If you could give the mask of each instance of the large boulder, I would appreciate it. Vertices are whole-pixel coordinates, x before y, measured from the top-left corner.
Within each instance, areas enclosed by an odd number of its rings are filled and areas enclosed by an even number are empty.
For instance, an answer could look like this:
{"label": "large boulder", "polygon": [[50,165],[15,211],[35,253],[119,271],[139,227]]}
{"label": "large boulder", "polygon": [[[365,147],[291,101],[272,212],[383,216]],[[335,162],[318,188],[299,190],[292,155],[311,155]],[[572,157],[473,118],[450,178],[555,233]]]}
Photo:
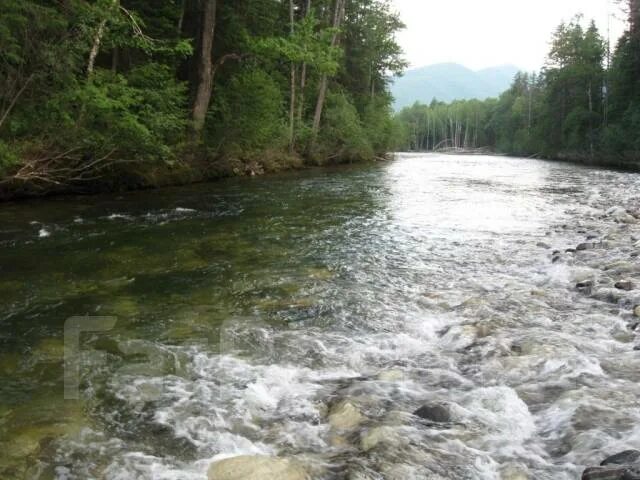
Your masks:
{"label": "large boulder", "polygon": [[310,480],[310,477],[304,467],[292,460],[283,458],[263,456],[239,456],[214,462],[210,467],[208,473],[208,480]]}

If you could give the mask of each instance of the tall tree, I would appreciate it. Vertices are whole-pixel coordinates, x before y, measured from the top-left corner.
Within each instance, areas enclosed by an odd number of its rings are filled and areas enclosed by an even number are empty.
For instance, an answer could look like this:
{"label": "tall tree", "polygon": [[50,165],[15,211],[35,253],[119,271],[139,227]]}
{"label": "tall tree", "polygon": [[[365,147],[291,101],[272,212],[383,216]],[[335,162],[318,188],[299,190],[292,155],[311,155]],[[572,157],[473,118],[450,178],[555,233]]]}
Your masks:
{"label": "tall tree", "polygon": [[212,95],[214,71],[213,64],[213,48],[216,23],[217,0],[199,0],[198,2],[200,17],[200,36],[197,51],[197,78],[195,90],[195,94],[192,107],[192,114],[193,130],[198,137],[201,136],[204,126]]}
{"label": "tall tree", "polygon": [[[326,98],[328,85],[328,75],[324,72],[320,81],[320,85],[312,127],[312,147],[316,140],[319,130]],[[331,46],[333,49],[337,45],[339,37],[339,29],[345,14],[345,5],[347,0],[336,0],[335,5],[332,26],[334,30],[331,40]]]}
{"label": "tall tree", "polygon": [[[289,117],[289,149],[290,153],[293,153],[295,146],[295,114],[296,92],[296,65],[292,60],[290,67],[290,94]],[[289,13],[290,35],[291,39],[293,39],[295,32],[295,13],[294,0],[289,0]]]}

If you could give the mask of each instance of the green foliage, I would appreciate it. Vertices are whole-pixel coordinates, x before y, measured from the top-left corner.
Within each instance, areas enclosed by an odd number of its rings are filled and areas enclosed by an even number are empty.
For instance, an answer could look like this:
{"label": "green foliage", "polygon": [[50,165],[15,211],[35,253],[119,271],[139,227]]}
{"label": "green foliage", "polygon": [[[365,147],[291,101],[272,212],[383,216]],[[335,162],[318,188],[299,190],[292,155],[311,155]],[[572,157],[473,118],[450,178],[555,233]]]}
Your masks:
{"label": "green foliage", "polygon": [[324,156],[329,157],[333,155],[343,161],[352,161],[371,160],[374,156],[374,150],[361,122],[356,108],[343,93],[333,93],[328,96],[325,120],[326,125],[322,133],[322,146],[326,151]]}
{"label": "green foliage", "polygon": [[294,34],[287,37],[279,36],[261,38],[247,41],[253,53],[261,58],[280,59],[285,59],[291,62],[303,63],[321,73],[332,75],[336,73],[339,66],[338,61],[342,55],[342,49],[335,47],[331,47],[331,37],[336,31],[332,28],[320,28],[320,24],[312,13],[294,25]]}
{"label": "green foliage", "polygon": [[[114,186],[128,177],[166,171],[179,160],[181,169],[203,172],[212,171],[221,155],[248,162],[267,152],[273,166],[279,151],[285,160],[282,165],[294,163],[306,156],[316,160],[369,158],[392,147],[399,125],[392,120],[387,75],[404,67],[395,35],[402,25],[388,0],[348,0],[346,16],[338,29],[333,27],[334,0],[314,0],[308,12],[305,0],[294,0],[294,17],[291,23],[288,1],[274,0],[237,0],[217,3],[213,57],[211,102],[202,135],[192,136],[193,106],[202,76],[202,39],[203,11],[200,0],[0,0],[0,179],[23,167],[19,182],[33,183],[38,191],[64,190],[88,181]],[[328,78],[328,94],[317,137],[311,128],[323,77]],[[293,116],[294,142],[290,147],[287,124]]]}
{"label": "green foliage", "polygon": [[224,150],[232,152],[236,154],[243,151],[251,153],[257,150],[281,147],[285,144],[284,108],[282,94],[278,85],[265,71],[257,68],[248,68],[234,76],[219,97],[214,110],[218,120],[213,124],[223,126],[225,130],[220,130],[219,141],[223,144]]}
{"label": "green foliage", "polygon": [[[128,77],[103,70],[96,71],[91,81],[76,85],[55,95],[43,105],[33,107],[33,111],[24,111],[27,120],[39,115],[44,119],[37,131],[40,137],[47,139],[48,144],[55,145],[61,150],[67,148],[80,149],[89,159],[116,155],[124,160],[148,161],[158,159],[169,160],[171,156],[171,146],[180,140],[186,127],[186,87],[172,79],[172,73],[164,66],[148,64],[130,71]],[[24,135],[35,130],[29,121],[23,121]]]}
{"label": "green foliage", "polygon": [[7,144],[0,140],[0,175],[4,175],[9,172],[10,172],[12,168],[19,164],[19,157],[17,153]]}

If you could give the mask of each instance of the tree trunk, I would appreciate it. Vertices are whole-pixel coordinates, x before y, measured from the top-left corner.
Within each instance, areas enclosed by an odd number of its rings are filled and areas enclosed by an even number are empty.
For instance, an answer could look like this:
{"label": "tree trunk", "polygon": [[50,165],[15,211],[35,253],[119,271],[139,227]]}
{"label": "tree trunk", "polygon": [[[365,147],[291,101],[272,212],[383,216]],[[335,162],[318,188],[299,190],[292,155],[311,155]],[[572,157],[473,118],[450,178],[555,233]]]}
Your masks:
{"label": "tree trunk", "polygon": [[92,76],[94,70],[95,62],[97,55],[98,55],[100,46],[106,25],[106,19],[101,21],[95,34],[93,44],[90,52],[89,59],[87,67],[87,76],[90,77]]}
{"label": "tree trunk", "polygon": [[[289,123],[289,149],[290,153],[293,153],[295,146],[295,112],[296,90],[296,67],[294,62],[292,62],[290,68],[290,100]],[[289,0],[290,28],[290,34],[293,39],[295,31],[294,4],[294,0]]]}
{"label": "tree trunk", "polygon": [[[89,79],[92,75],[95,67],[95,62],[97,57],[99,53],[101,43],[103,38],[107,23],[107,19],[105,17],[100,23],[96,32],[91,50],[90,51],[88,63],[87,68],[87,76]],[[120,0],[113,0],[113,6],[116,7]]]}
{"label": "tree trunk", "polygon": [[[312,145],[315,143],[319,130],[328,87],[328,78],[327,74],[323,74],[321,79],[319,91],[312,128]],[[333,28],[338,30],[345,13],[345,6],[346,0],[336,0],[333,23]],[[331,47],[335,47],[338,42],[338,32],[336,31],[333,35],[331,41]]]}
{"label": "tree trunk", "polygon": [[629,0],[629,16],[630,30],[633,37],[640,35],[640,0]]}
{"label": "tree trunk", "polygon": [[213,82],[213,66],[212,55],[216,18],[217,0],[201,0],[201,33],[200,42],[197,60],[198,63],[196,85],[196,91],[193,103],[192,113],[193,129],[195,134],[199,137],[203,131],[207,112],[211,101]]}
{"label": "tree trunk", "polygon": [[[300,85],[298,99],[298,122],[302,123],[304,111],[305,90],[306,86],[307,67],[306,63],[303,63],[301,68],[300,81]],[[311,0],[306,0],[304,13],[306,18],[310,15],[311,11]]]}

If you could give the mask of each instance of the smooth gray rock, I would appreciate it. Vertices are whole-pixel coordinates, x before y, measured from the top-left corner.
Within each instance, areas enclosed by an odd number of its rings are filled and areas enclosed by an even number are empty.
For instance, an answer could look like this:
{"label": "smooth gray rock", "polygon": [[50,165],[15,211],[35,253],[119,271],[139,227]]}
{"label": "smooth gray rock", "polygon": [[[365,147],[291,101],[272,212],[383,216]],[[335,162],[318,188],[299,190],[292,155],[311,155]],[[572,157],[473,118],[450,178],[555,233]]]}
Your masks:
{"label": "smooth gray rock", "polygon": [[626,467],[618,466],[607,466],[603,467],[592,467],[585,470],[582,476],[582,480],[640,480],[640,476],[636,477],[629,473],[628,469]]}
{"label": "smooth gray rock", "polygon": [[628,450],[609,457],[603,461],[600,465],[602,466],[613,465],[632,465],[640,462],[640,451],[636,450]]}
{"label": "smooth gray rock", "polygon": [[249,455],[230,458],[213,463],[209,468],[208,475],[208,480],[309,480],[310,477],[303,467],[292,460],[281,458],[261,456],[247,456]]}

